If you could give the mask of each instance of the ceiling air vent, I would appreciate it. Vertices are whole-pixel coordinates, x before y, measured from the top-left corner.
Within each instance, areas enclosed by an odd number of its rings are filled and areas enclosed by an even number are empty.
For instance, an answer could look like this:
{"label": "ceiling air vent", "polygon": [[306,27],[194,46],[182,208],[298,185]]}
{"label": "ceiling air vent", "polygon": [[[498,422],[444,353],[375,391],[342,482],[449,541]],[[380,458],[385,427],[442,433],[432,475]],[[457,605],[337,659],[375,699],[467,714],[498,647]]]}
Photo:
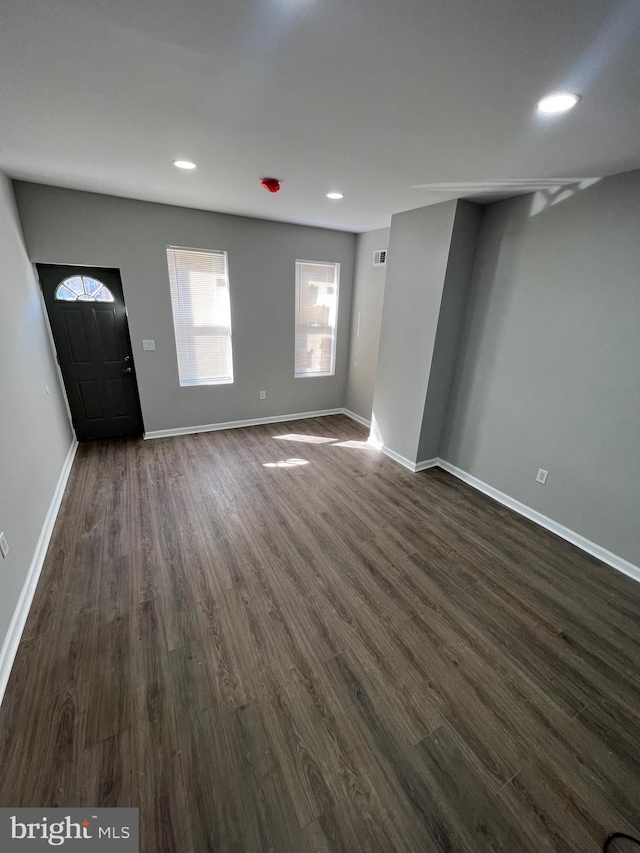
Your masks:
{"label": "ceiling air vent", "polygon": [[373,266],[385,266],[387,258],[387,249],[383,249],[374,251],[373,262]]}

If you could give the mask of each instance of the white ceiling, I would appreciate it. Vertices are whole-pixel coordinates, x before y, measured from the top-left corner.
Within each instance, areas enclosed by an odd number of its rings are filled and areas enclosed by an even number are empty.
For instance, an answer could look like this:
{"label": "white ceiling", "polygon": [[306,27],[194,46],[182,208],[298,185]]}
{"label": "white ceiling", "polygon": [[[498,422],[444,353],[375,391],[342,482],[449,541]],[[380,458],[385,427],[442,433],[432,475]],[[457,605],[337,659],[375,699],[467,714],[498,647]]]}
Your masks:
{"label": "white ceiling", "polygon": [[[457,192],[415,187],[429,184],[467,185],[517,178],[595,177],[640,167],[640,0],[225,0],[0,0],[0,167],[13,177],[187,206],[360,231],[386,226],[392,213],[452,198]],[[540,96],[561,88],[583,94],[583,101],[566,116],[541,118],[534,111]],[[282,179],[282,192],[271,196],[258,185],[264,175]],[[180,157],[194,160],[199,168],[190,174],[176,170],[171,161]],[[346,195],[340,203],[327,200],[324,193],[338,188]]]}

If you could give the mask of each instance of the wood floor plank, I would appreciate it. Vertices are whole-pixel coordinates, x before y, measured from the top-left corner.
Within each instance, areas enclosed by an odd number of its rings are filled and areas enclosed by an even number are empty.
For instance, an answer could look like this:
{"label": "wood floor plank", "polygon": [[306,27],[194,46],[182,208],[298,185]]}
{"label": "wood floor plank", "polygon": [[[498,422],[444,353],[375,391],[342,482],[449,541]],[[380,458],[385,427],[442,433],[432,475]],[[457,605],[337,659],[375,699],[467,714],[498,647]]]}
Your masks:
{"label": "wood floor plank", "polygon": [[176,700],[181,698],[174,693],[169,656],[165,645],[157,635],[151,634],[141,639],[135,649],[134,669],[137,673],[136,686],[131,695],[132,780],[134,803],[140,810],[141,850],[188,851],[191,847],[191,831],[187,811],[188,798],[183,772],[176,706]]}
{"label": "wood floor plank", "polygon": [[597,851],[611,830],[640,834],[640,586],[437,468],[413,475],[367,444],[365,430],[342,415],[150,441],[124,440],[80,445],[0,713],[0,806],[138,806],[143,853],[237,853],[484,851]]}
{"label": "wood floor plank", "polygon": [[130,729],[119,734],[101,741],[85,751],[72,768],[74,779],[75,795],[69,799],[69,803],[90,807],[99,802],[105,807],[135,807],[135,800],[132,773],[132,738]]}
{"label": "wood floor plank", "polygon": [[526,849],[533,849],[533,839],[541,839],[541,848],[564,853],[600,853],[605,838],[614,831],[627,832],[637,837],[637,828],[627,823],[614,807],[603,802],[591,786],[578,774],[552,765],[535,765],[522,770],[497,794],[496,801],[500,808],[504,807],[513,822],[518,824],[532,842]]}

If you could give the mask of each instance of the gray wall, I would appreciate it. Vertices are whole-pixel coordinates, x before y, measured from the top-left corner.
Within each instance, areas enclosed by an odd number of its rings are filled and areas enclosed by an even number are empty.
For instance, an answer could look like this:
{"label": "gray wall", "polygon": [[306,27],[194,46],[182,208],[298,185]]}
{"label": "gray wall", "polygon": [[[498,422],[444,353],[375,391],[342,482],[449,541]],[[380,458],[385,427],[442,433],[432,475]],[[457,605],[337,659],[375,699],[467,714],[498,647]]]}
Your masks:
{"label": "gray wall", "polygon": [[373,255],[375,250],[388,248],[390,229],[386,228],[357,235],[356,259],[352,307],[351,340],[345,402],[346,408],[370,421],[372,409],[386,273],[386,266],[373,267]]}
{"label": "gray wall", "polygon": [[483,210],[479,204],[463,201],[458,201],[451,241],[429,378],[417,456],[417,462],[426,461],[438,457],[457,358],[460,336],[464,321],[468,292],[472,274]]}
{"label": "gray wall", "polygon": [[[473,475],[633,563],[640,564],[640,170],[605,179],[588,188],[547,197],[539,193],[491,205],[485,213],[473,281],[441,456]],[[546,487],[534,482],[538,467],[551,471]]]}
{"label": "gray wall", "polygon": [[25,250],[11,185],[5,175],[0,173],[0,507],[0,531],[4,531],[10,546],[8,557],[0,560],[0,647],[3,642],[20,595],[63,464],[73,438],[45,324],[38,286]]}
{"label": "gray wall", "polygon": [[[118,267],[122,276],[145,427],[149,431],[340,407],[344,404],[348,353],[355,236],[347,233],[188,209],[32,184],[17,182],[15,188],[29,255],[32,261]],[[226,250],[229,256],[235,382],[231,386],[179,387],[165,247],[169,245]],[[294,265],[296,258],[315,261],[338,261],[341,267],[336,374],[332,377],[294,379]],[[155,338],[156,352],[142,352],[142,338]],[[259,390],[266,390],[266,401],[259,400]]]}
{"label": "gray wall", "polygon": [[372,438],[411,461],[416,461],[432,356],[457,202],[452,201],[394,215],[392,219],[372,417]]}

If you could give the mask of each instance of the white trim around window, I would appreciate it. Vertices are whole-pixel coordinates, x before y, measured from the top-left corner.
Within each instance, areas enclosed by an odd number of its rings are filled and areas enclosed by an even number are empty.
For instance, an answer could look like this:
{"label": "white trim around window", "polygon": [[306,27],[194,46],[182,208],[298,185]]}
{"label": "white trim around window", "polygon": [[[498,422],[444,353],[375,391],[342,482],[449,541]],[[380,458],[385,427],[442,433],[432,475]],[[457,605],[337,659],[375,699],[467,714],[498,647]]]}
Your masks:
{"label": "white trim around window", "polygon": [[204,250],[167,246],[167,257],[180,386],[191,386],[229,384],[234,382],[231,322],[231,315],[227,253],[223,251]]}
{"label": "white trim around window", "polygon": [[295,261],[295,378],[325,377],[334,375],[335,371],[339,294],[340,264],[335,262]]}

